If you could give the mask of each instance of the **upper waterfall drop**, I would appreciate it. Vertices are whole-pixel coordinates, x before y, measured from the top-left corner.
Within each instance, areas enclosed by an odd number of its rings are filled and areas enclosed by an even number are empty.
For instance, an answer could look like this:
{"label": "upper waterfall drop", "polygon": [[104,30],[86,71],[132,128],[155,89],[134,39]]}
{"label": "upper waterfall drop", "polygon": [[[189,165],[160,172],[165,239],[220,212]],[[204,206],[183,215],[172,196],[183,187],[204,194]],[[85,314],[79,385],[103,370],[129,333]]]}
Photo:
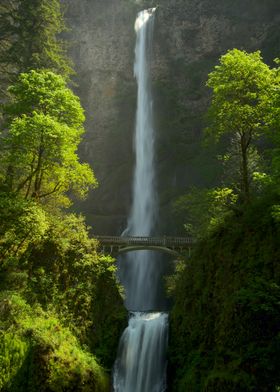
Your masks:
{"label": "upper waterfall drop", "polygon": [[142,28],[145,23],[147,23],[151,15],[153,15],[156,10],[156,6],[155,8],[151,8],[143,11],[141,12],[135,22],[135,29],[136,33]]}
{"label": "upper waterfall drop", "polygon": [[[161,277],[157,257],[153,251],[137,251],[130,253],[119,261],[120,280],[124,284],[126,292],[126,307],[131,310],[129,323],[120,340],[118,353],[114,368],[113,382],[114,392],[164,392],[166,388],[166,356],[168,333],[168,314],[163,312],[150,312],[151,309],[158,309],[160,304],[156,300],[158,285]],[[153,120],[153,112],[150,73],[150,58],[155,8],[142,11],[138,14],[135,25],[136,37],[134,72],[138,84],[135,135],[135,166],[133,186],[133,200],[127,228],[124,233],[135,236],[150,236],[154,230],[157,217],[157,196],[155,180],[154,149],[155,134]]]}
{"label": "upper waterfall drop", "polygon": [[[157,211],[158,206],[157,199],[155,172],[154,155],[155,130],[154,126],[150,71],[155,8],[139,12],[135,23],[136,39],[135,51],[134,74],[137,81],[137,105],[135,127],[134,147],[135,151],[135,165],[133,182],[132,203],[125,234],[136,236],[149,236],[154,232],[155,224],[158,216]],[[156,269],[156,262],[150,262],[158,256],[148,251],[133,252],[122,258],[119,264],[119,277],[125,288],[126,292],[126,305],[129,310],[135,311],[141,311],[155,309],[157,308],[155,301],[159,279]]]}
{"label": "upper waterfall drop", "polygon": [[138,14],[135,24],[136,37],[134,74],[137,80],[138,88],[135,133],[135,167],[133,187],[133,200],[130,215],[128,221],[128,232],[132,235],[150,235],[154,227],[157,213],[157,196],[155,188],[154,148],[155,131],[154,126],[150,75],[150,58],[152,42],[154,16],[156,8],[142,11]]}

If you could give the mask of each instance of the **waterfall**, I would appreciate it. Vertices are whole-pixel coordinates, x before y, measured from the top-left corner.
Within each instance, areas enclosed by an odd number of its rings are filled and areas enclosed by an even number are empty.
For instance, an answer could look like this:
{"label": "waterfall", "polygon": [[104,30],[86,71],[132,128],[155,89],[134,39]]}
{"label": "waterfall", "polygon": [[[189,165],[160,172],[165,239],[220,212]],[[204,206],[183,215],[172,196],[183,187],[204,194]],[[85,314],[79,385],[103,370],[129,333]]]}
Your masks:
{"label": "waterfall", "polygon": [[135,50],[135,55],[134,74],[137,80],[138,86],[136,119],[135,142],[135,150],[136,160],[134,177],[133,196],[133,202],[128,224],[128,231],[130,235],[150,235],[154,225],[156,214],[156,201],[154,163],[154,131],[153,122],[152,99],[149,75],[149,58],[153,28],[153,13],[155,9],[141,11],[136,20],[135,27],[137,38]]}
{"label": "waterfall", "polygon": [[167,341],[167,313],[144,313],[136,312],[131,314],[128,326],[122,335],[119,347],[119,354],[115,364],[114,390],[120,392],[164,392],[166,388],[165,371],[166,364],[165,361]]}
{"label": "waterfall", "polygon": [[[124,234],[135,236],[149,236],[154,232],[154,228],[157,215],[157,196],[155,188],[154,147],[155,134],[153,124],[153,116],[152,99],[150,77],[150,56],[152,40],[155,8],[139,12],[135,24],[136,38],[134,72],[138,86],[136,119],[134,144],[135,152],[135,166],[133,186],[133,197],[131,211],[128,220],[128,224]],[[119,263],[119,273],[120,279],[126,290],[126,305],[129,310],[149,310],[156,307],[156,297],[159,278],[156,272],[156,262],[150,261],[159,257],[155,252],[145,251],[129,252]]]}
{"label": "waterfall", "polygon": [[[128,326],[125,330],[120,340],[118,353],[114,368],[113,382],[114,392],[164,392],[166,388],[166,380],[165,376],[168,327],[168,314],[163,312],[147,312],[152,309],[158,309],[157,295],[160,278],[160,269],[156,253],[149,251],[131,252],[118,263],[120,279],[126,290],[126,306],[131,312]],[[154,233],[157,214],[157,196],[155,184],[154,153],[155,135],[154,131],[152,99],[150,77],[150,52],[152,39],[155,8],[139,12],[135,23],[136,39],[134,73],[138,86],[135,134],[135,156],[136,160],[133,187],[133,199],[127,227],[124,234],[135,236],[148,236]]]}

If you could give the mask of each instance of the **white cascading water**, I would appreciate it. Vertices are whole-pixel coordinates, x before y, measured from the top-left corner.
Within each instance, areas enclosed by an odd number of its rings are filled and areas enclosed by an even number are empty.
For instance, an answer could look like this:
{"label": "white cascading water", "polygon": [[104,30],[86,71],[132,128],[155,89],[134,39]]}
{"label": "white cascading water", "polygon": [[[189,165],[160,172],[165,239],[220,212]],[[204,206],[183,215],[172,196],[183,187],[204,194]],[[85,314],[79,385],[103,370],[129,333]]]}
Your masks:
{"label": "white cascading water", "polygon": [[[156,297],[159,272],[155,253],[150,251],[129,252],[126,258],[119,261],[120,279],[126,290],[126,307],[131,310],[129,323],[120,340],[118,353],[114,368],[113,382],[114,392],[164,392],[166,388],[166,355],[168,332],[168,314],[163,312],[146,312],[151,309],[157,309]],[[154,136],[152,99],[149,72],[149,55],[152,37],[155,8],[139,12],[136,20],[135,27],[137,37],[135,51],[135,60],[134,71],[138,86],[135,138],[135,150],[136,160],[133,189],[133,201],[127,228],[123,235],[142,236],[148,236],[153,233],[157,214],[157,195],[155,189],[154,151]]]}
{"label": "white cascading water", "polygon": [[166,313],[145,313],[133,312],[130,316],[129,324],[122,336],[120,341],[118,357],[115,364],[114,385],[114,390],[118,392],[164,392],[166,389],[166,379],[165,375],[166,367],[166,361],[167,331],[168,317]]}

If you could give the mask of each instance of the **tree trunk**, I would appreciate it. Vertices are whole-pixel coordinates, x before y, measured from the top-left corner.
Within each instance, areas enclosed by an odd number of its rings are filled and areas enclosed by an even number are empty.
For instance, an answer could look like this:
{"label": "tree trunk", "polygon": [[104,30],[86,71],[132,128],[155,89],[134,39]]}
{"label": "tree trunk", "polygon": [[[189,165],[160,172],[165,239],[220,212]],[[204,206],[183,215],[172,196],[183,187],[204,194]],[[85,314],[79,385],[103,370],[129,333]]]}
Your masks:
{"label": "tree trunk", "polygon": [[38,159],[36,171],[36,175],[34,183],[34,190],[32,195],[37,201],[40,197],[41,182],[40,182],[42,166],[43,162],[43,154],[44,150],[42,146],[39,149],[38,155]]}
{"label": "tree trunk", "polygon": [[248,138],[246,138],[246,134],[241,135],[241,160],[242,158],[241,167],[241,183],[242,201],[246,204],[248,204],[250,199],[250,188],[249,181],[248,160],[248,150],[249,144],[250,142]]}

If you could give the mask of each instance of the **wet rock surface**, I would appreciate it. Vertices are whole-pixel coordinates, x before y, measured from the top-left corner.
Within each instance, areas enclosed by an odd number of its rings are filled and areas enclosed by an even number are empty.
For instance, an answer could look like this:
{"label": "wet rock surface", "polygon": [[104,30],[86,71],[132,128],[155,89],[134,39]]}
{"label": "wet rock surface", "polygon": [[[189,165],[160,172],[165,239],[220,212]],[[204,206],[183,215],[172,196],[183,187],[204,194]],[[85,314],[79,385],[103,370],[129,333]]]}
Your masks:
{"label": "wet rock surface", "polygon": [[[190,186],[206,186],[215,184],[220,169],[215,158],[215,151],[205,151],[200,148],[203,119],[209,100],[209,92],[205,85],[207,75],[225,51],[234,47],[250,51],[262,49],[266,61],[270,62],[279,54],[280,36],[278,26],[280,19],[280,3],[275,0],[239,0],[235,1],[201,0],[161,0],[158,7],[155,26],[153,53],[152,76],[157,144],[156,164],[160,201],[161,231],[167,233],[175,233],[171,208],[172,201]],[[133,65],[135,38],[134,27],[135,16],[139,10],[157,5],[155,1],[113,0],[65,0],[67,21],[71,30],[67,35],[72,42],[70,52],[77,73],[75,91],[81,98],[87,117],[86,127],[87,131],[80,152],[81,158],[92,165],[100,184],[98,189],[92,192],[86,202],[75,203],[75,209],[84,212],[88,222],[97,234],[120,234],[125,227],[131,203],[132,181],[134,162],[133,140],[136,100],[136,84],[133,74]]]}

